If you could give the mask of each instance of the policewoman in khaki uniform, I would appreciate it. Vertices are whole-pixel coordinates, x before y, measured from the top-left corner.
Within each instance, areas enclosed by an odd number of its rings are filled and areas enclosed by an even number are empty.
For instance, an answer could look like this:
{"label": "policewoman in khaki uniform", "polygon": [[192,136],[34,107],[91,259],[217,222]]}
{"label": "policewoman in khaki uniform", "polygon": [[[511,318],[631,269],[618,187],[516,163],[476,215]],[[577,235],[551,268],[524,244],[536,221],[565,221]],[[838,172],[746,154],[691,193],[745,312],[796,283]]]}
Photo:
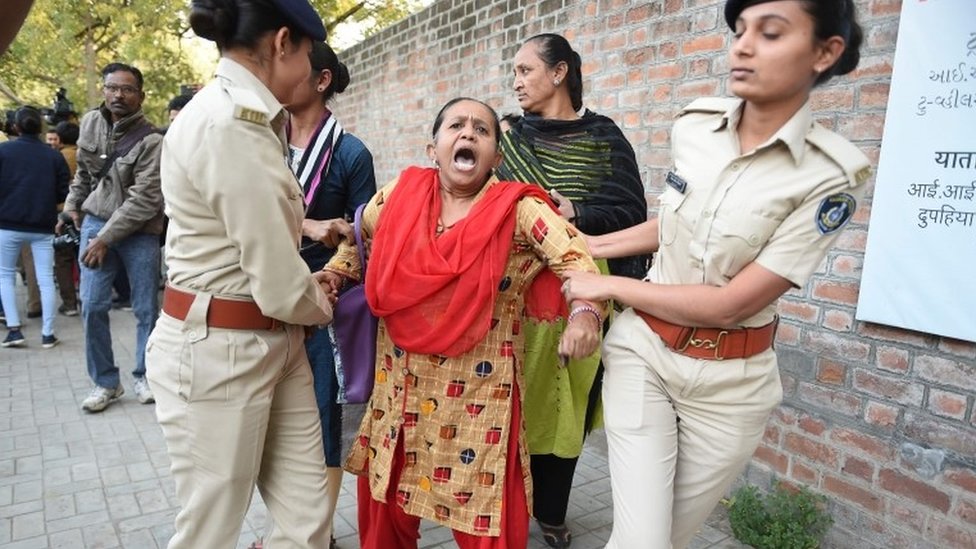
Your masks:
{"label": "policewoman in khaki uniform", "polygon": [[148,376],[157,400],[157,416],[165,436],[180,507],[169,549],[234,548],[256,483],[275,523],[265,545],[270,548],[328,548],[332,511],[327,497],[321,433],[311,374],[304,347],[304,326],[329,323],[332,306],[297,252],[304,209],[302,191],[288,166],[282,103],[289,101],[293,90],[308,78],[311,41],[326,39],[322,21],[306,0],[193,0],[189,20],[196,34],[216,42],[221,55],[214,80],[198,93],[169,129],[163,143],[161,179],[169,222],[165,254],[169,269],[162,313],[147,347]]}
{"label": "policewoman in khaki uniform", "polygon": [[614,506],[614,524],[607,548],[684,548],[752,456],[762,436],[770,412],[781,400],[782,392],[773,345],[778,297],[791,288],[803,287],[854,212],[869,174],[868,160],[851,143],[813,122],[808,98],[813,86],[855,68],[862,35],[851,0],[728,0],[724,17],[735,32],[731,45],[729,89],[739,98],[698,100],[682,110],[671,132],[674,169],[660,198],[660,217],[623,231],[589,239],[595,257],[616,257],[658,251],[646,281],[572,273],[564,287],[570,299],[614,299],[631,307],[615,320],[604,343],[605,382],[603,395]]}

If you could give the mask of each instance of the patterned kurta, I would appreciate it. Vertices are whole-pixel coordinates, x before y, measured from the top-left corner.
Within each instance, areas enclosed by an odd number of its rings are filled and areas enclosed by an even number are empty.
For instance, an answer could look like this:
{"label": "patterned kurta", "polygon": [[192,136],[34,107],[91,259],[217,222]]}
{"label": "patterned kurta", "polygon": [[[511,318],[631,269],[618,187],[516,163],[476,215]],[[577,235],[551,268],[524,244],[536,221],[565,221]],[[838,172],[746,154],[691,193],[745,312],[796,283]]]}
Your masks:
{"label": "patterned kurta", "polygon": [[[368,475],[373,499],[385,503],[394,452],[402,433],[406,460],[395,498],[406,512],[473,535],[499,536],[501,510],[514,385],[524,395],[522,370],[524,294],[545,263],[558,275],[571,270],[598,272],[579,233],[559,217],[549,206],[535,198],[525,198],[518,202],[516,227],[510,255],[499,282],[499,292],[493,308],[491,327],[483,341],[461,356],[451,357],[412,354],[395,346],[383,320],[379,321],[375,386],[356,442],[345,464],[352,473]],[[343,244],[326,269],[359,279],[359,262],[355,247]],[[363,212],[363,233],[371,237],[386,200],[396,184],[389,184],[379,191]],[[527,494],[531,496],[531,482],[522,421],[518,421],[521,473]],[[479,195],[479,199],[496,180],[492,178]],[[369,269],[384,268],[371,262]]]}

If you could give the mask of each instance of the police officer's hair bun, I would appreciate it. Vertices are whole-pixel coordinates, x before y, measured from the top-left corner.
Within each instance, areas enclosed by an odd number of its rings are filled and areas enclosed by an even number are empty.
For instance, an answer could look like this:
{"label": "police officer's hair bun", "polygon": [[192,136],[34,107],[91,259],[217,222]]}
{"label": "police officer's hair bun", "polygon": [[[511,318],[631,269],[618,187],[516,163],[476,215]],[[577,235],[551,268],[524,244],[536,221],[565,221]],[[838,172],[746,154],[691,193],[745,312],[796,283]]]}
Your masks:
{"label": "police officer's hair bun", "polygon": [[833,36],[839,36],[845,40],[845,50],[833,66],[819,75],[814,85],[819,85],[824,83],[834,76],[850,73],[858,66],[860,58],[860,50],[863,40],[863,31],[857,20],[856,10],[853,0],[806,0],[803,4],[806,11],[810,14],[814,21],[814,32],[817,38],[825,40]]}
{"label": "police officer's hair bun", "polygon": [[191,10],[189,18],[191,27],[198,36],[215,42],[221,52],[228,48],[242,47],[252,49],[256,47],[263,36],[282,27],[287,27],[290,31],[290,39],[293,44],[299,44],[304,37],[305,33],[287,20],[282,13],[271,0],[192,0]]}
{"label": "police officer's hair bun", "polygon": [[189,20],[192,29],[200,37],[216,42],[221,49],[227,44],[234,35],[236,31],[239,12],[237,0],[193,0]]}
{"label": "police officer's hair bun", "polygon": [[583,85],[581,68],[582,62],[578,53],[573,50],[569,43],[563,36],[552,33],[546,33],[533,36],[524,42],[538,42],[538,51],[540,59],[551,69],[559,63],[564,61],[567,65],[566,83],[573,109],[579,111],[582,107]]}

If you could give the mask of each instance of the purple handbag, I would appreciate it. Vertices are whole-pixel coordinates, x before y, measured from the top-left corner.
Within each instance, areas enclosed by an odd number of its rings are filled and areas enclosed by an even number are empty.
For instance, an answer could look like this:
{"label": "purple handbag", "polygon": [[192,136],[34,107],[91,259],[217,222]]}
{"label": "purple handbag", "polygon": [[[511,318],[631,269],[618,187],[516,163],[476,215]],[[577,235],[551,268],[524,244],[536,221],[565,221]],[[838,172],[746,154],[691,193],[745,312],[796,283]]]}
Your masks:
{"label": "purple handbag", "polygon": [[333,324],[345,386],[345,397],[347,403],[366,403],[369,399],[374,385],[377,329],[377,319],[372,313],[367,302],[364,287],[366,268],[365,251],[361,233],[361,219],[365,203],[356,209],[354,221],[354,231],[361,264],[361,282],[349,288],[339,296],[333,311]]}

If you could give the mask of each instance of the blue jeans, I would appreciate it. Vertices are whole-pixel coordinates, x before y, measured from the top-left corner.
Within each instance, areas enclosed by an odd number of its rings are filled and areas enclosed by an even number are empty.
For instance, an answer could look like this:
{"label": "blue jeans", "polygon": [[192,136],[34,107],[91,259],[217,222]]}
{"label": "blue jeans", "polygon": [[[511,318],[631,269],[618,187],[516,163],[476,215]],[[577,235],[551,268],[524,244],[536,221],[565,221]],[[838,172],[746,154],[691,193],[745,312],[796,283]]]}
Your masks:
{"label": "blue jeans", "polygon": [[131,289],[131,303],[137,322],[135,353],[135,366],[132,373],[135,378],[145,377],[145,348],[148,337],[155,324],[158,314],[158,295],[160,251],[158,244],[158,235],[135,233],[111,245],[100,266],[94,269],[86,266],[80,261],[87,250],[87,244],[105,224],[105,220],[86,214],[81,229],[81,240],[79,254],[80,276],[80,292],[87,364],[90,377],[98,385],[105,388],[113,388],[119,385],[119,370],[114,361],[109,319],[109,313],[112,303],[112,290],[117,271],[124,266],[127,272]]}
{"label": "blue jeans", "polygon": [[20,254],[22,245],[29,244],[32,252],[37,280],[41,295],[42,313],[42,335],[53,335],[56,312],[56,292],[53,273],[54,258],[53,233],[40,233],[6,230],[0,230],[0,299],[4,305],[3,309],[6,314],[6,324],[10,327],[21,327],[21,322],[16,304],[15,285],[17,266],[17,259]]}
{"label": "blue jeans", "polygon": [[316,328],[311,337],[306,340],[306,351],[313,375],[313,383],[321,424],[326,466],[331,467],[341,467],[342,406],[336,402],[338,394],[338,381],[336,377],[333,351],[327,328]]}

